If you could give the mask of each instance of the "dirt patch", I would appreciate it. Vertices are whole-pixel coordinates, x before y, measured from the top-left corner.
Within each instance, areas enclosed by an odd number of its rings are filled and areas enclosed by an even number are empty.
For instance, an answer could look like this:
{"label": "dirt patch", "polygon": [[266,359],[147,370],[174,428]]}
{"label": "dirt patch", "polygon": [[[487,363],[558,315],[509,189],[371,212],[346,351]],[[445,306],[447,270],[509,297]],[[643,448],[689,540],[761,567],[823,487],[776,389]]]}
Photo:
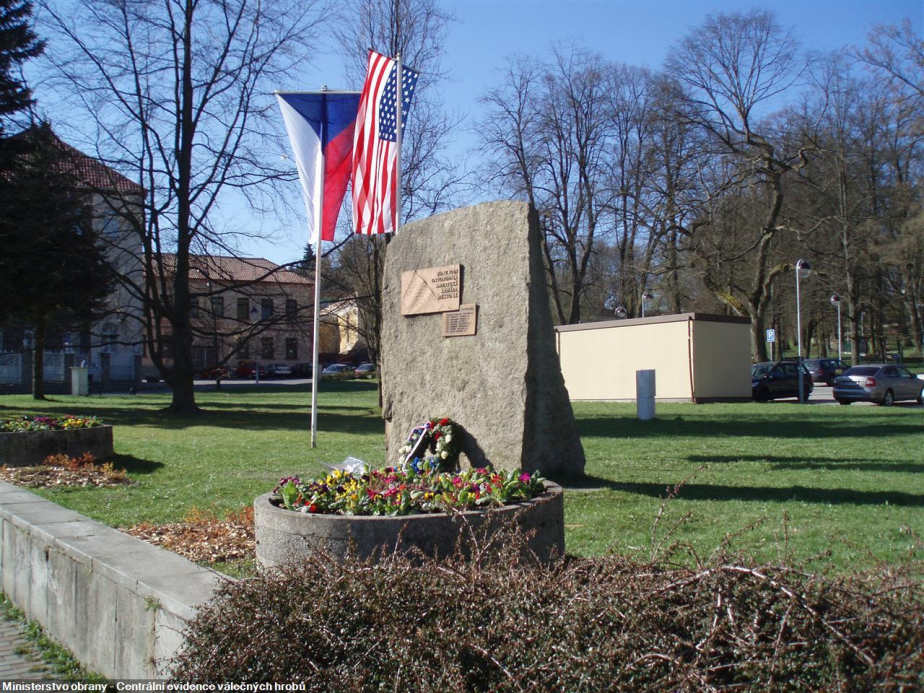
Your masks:
{"label": "dirt patch", "polygon": [[212,513],[192,509],[182,522],[165,524],[143,523],[124,530],[133,536],[171,551],[197,563],[213,564],[254,558],[255,543],[252,506],[227,515],[223,520]]}
{"label": "dirt patch", "polygon": [[61,486],[98,487],[107,487],[136,484],[127,475],[125,471],[114,469],[112,463],[100,463],[88,453],[76,458],[63,454],[46,457],[42,465],[26,467],[14,467],[6,466],[0,467],[0,479],[9,483],[31,488],[45,488]]}

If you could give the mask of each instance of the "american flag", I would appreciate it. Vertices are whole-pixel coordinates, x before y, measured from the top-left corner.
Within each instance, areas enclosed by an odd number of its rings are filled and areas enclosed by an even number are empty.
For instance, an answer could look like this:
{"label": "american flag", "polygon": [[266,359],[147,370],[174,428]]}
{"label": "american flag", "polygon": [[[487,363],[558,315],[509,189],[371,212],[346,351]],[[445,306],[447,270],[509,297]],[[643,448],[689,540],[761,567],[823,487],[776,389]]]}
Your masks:
{"label": "american flag", "polygon": [[[353,215],[356,232],[369,235],[393,232],[396,228],[397,206],[397,187],[399,179],[397,141],[397,61],[370,50],[367,75],[361,96],[354,137],[352,186],[353,190]],[[418,76],[418,72],[402,66],[401,92],[402,96],[402,137]]]}

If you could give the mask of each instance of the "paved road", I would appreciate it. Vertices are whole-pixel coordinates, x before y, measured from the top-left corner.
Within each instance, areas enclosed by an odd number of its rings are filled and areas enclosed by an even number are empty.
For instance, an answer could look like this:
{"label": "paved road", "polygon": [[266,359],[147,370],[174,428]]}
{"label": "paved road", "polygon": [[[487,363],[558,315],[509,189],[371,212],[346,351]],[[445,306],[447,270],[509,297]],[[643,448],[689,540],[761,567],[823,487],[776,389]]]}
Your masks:
{"label": "paved road", "polygon": [[[830,386],[816,384],[814,390],[809,399],[809,404],[826,404],[837,405],[837,401],[833,399],[832,389]],[[924,410],[924,405],[919,405],[915,402],[911,401],[895,403],[895,407],[915,409],[920,409]],[[856,402],[849,406],[859,407],[874,406],[879,406],[869,402]],[[794,401],[792,400],[779,400],[782,401]]]}

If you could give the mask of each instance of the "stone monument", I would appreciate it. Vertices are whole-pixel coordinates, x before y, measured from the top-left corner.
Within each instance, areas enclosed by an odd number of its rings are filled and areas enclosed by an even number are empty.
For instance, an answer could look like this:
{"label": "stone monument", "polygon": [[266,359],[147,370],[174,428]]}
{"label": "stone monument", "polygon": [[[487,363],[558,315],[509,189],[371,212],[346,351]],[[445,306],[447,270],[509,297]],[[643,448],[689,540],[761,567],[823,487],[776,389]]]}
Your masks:
{"label": "stone monument", "polygon": [[383,415],[386,421],[387,462],[396,462],[410,428],[433,416],[447,416],[463,428],[462,464],[542,472],[544,476],[559,477],[583,474],[585,458],[558,360],[541,249],[538,216],[525,202],[493,202],[456,210],[405,226],[388,246],[383,289],[382,365]]}

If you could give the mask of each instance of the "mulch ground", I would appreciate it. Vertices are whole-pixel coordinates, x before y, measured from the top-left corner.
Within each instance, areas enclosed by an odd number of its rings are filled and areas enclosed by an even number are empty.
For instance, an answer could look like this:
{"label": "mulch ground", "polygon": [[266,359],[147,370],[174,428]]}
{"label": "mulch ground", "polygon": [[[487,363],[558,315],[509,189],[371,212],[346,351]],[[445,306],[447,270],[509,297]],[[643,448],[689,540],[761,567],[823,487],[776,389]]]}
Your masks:
{"label": "mulch ground", "polygon": [[61,486],[100,487],[108,487],[135,484],[123,472],[113,470],[111,465],[90,464],[81,466],[67,466],[55,464],[46,464],[32,467],[0,467],[0,479],[9,483],[30,488],[49,488]]}
{"label": "mulch ground", "polygon": [[[212,564],[253,558],[255,554],[255,541],[252,508],[245,508],[222,519],[214,514],[193,509],[182,522],[165,524],[144,523],[122,530],[133,536],[181,555],[197,563]],[[114,470],[111,464],[100,464],[89,457],[76,459],[61,456],[47,460],[44,465],[29,467],[0,467],[0,479],[16,485],[32,488],[50,488],[63,486],[96,487],[108,487],[136,484],[121,470]]]}
{"label": "mulch ground", "polygon": [[179,554],[194,562],[210,564],[253,558],[255,553],[255,541],[252,517],[247,521],[245,512],[225,520],[209,517],[200,517],[184,522],[157,525],[145,523],[123,530],[138,538]]}

